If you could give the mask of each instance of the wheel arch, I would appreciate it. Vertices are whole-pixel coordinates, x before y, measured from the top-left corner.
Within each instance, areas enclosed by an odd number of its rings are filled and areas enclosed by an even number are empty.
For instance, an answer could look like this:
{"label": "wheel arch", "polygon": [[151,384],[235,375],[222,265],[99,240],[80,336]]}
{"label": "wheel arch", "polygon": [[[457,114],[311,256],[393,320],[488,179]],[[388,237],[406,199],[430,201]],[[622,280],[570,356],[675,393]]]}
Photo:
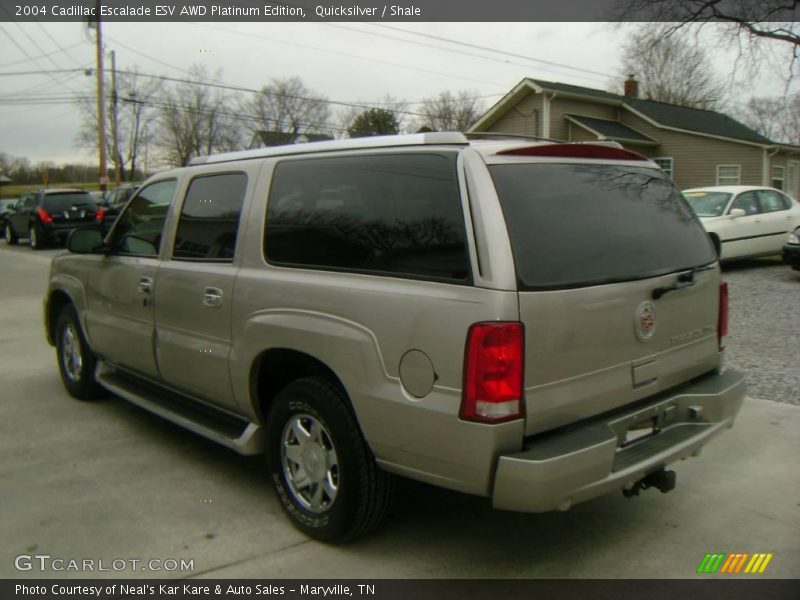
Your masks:
{"label": "wheel arch", "polygon": [[82,286],[77,280],[71,277],[62,276],[51,281],[51,288],[48,293],[44,311],[44,316],[46,335],[46,339],[51,346],[55,346],[55,333],[58,317],[64,307],[68,305],[73,306],[83,330],[84,337],[88,339],[82,317],[83,310],[85,306],[85,297]]}
{"label": "wheel arch", "polygon": [[266,423],[268,413],[276,395],[288,384],[298,379],[315,376],[326,379],[341,389],[350,404],[350,398],[346,388],[333,369],[321,360],[305,352],[288,348],[276,347],[262,351],[253,362],[250,373],[250,396],[254,410],[262,423]]}

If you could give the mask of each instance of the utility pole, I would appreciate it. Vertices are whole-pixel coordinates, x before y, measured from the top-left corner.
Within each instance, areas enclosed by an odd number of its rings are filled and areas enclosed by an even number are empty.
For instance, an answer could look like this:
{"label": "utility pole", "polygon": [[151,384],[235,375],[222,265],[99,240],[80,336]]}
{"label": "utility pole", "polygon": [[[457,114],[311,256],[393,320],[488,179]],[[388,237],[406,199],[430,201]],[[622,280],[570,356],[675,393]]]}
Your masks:
{"label": "utility pole", "polygon": [[115,175],[115,185],[119,186],[121,179],[121,157],[119,151],[118,128],[118,96],[116,82],[116,74],[115,51],[111,50],[112,76],[112,142],[114,155]]}
{"label": "utility pole", "polygon": [[98,0],[96,8],[96,52],[97,74],[97,102],[98,124],[99,170],[99,177],[100,189],[103,193],[107,191],[107,167],[106,148],[105,109],[103,49],[100,12],[100,1]]}

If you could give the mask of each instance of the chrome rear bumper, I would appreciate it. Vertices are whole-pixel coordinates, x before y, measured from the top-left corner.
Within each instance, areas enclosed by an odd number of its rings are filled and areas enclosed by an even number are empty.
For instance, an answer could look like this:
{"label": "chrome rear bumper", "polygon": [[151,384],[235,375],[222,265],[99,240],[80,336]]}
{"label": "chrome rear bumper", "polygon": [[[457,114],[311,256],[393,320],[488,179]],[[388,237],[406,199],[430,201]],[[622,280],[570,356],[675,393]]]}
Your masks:
{"label": "chrome rear bumper", "polygon": [[[521,452],[499,456],[493,491],[493,506],[499,509],[529,512],[542,512],[567,509],[574,504],[626,487],[670,463],[698,452],[712,437],[727,427],[731,427],[743,401],[745,390],[744,378],[739,372],[729,370],[722,374],[707,376],[643,406],[577,427],[533,438]],[[626,443],[626,437],[633,424],[653,422],[656,431],[650,435]]]}

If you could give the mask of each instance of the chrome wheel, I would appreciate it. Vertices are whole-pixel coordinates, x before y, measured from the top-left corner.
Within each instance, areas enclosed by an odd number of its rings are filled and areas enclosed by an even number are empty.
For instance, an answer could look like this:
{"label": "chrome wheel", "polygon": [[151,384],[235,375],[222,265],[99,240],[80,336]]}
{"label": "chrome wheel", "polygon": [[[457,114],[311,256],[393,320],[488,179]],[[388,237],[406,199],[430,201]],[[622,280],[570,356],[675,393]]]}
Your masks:
{"label": "chrome wheel", "polygon": [[289,489],[296,501],[309,511],[316,513],[324,512],[331,507],[337,495],[339,480],[339,469],[337,453],[330,434],[320,421],[308,414],[300,413],[291,416],[283,429],[281,449],[281,463]]}
{"label": "chrome wheel", "polygon": [[6,243],[10,245],[13,243],[12,240],[12,233],[11,228],[9,224],[6,224],[4,230],[4,236]]}
{"label": "chrome wheel", "polygon": [[63,327],[61,348],[62,358],[62,363],[64,367],[64,371],[68,378],[74,382],[79,380],[81,376],[83,364],[81,353],[80,340],[73,324],[71,323]]}
{"label": "chrome wheel", "polygon": [[31,248],[37,248],[38,244],[37,238],[36,229],[35,227],[31,227],[29,231],[29,241]]}

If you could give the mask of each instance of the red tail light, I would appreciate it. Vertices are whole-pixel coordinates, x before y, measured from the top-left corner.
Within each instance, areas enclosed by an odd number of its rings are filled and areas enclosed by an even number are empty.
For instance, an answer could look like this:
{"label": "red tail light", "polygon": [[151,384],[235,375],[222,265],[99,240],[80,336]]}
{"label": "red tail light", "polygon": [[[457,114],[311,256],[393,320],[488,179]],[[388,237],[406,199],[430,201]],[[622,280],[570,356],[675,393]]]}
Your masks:
{"label": "red tail light", "polygon": [[464,374],[464,384],[460,415],[462,419],[487,423],[496,423],[521,418],[524,414],[524,403],[523,392],[524,328],[520,322],[483,322],[474,324],[469,329],[466,346]]}
{"label": "red tail light", "polygon": [[728,291],[727,281],[720,284],[719,291],[719,304],[718,327],[718,344],[719,350],[724,349],[724,339],[728,332],[728,312],[729,308]]}
{"label": "red tail light", "polygon": [[571,158],[604,159],[647,161],[642,155],[620,148],[588,144],[552,144],[550,145],[543,145],[519,147],[498,152],[499,155]]}
{"label": "red tail light", "polygon": [[98,207],[98,209],[95,217],[97,222],[102,222],[104,217],[104,211],[102,207]]}
{"label": "red tail light", "polygon": [[36,211],[38,215],[42,222],[48,223],[52,223],[53,221],[52,217],[42,208],[41,207]]}

